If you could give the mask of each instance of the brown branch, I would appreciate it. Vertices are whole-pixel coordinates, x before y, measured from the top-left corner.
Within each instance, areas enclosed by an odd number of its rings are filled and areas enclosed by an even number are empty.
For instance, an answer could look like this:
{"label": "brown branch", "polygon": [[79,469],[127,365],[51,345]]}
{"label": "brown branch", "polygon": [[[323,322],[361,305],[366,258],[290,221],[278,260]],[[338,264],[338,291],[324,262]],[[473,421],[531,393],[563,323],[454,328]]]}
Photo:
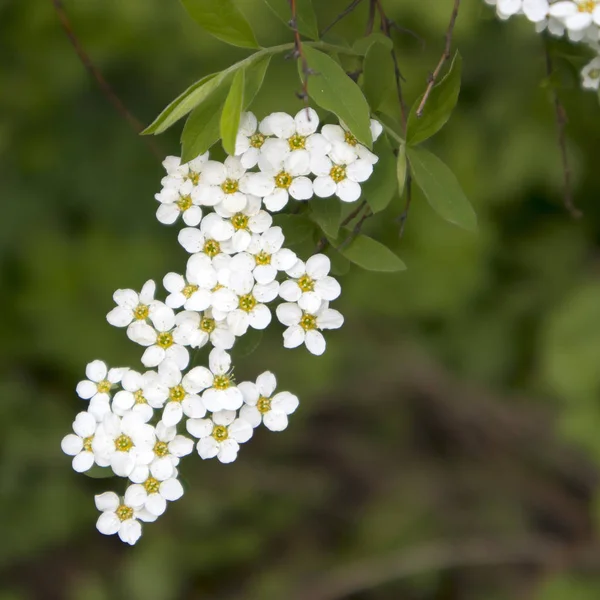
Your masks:
{"label": "brown branch", "polygon": [[445,46],[441,57],[434,71],[430,76],[428,80],[428,84],[422,99],[416,112],[417,117],[421,117],[427,101],[438,77],[445,63],[450,57],[450,53],[453,33],[460,5],[460,0],[454,0],[454,5],[448,27],[446,31],[445,40]]}
{"label": "brown branch", "polygon": [[362,1],[363,0],[353,0],[343,11],[338,14],[332,22],[321,31],[320,36],[321,38],[328,32],[340,21],[349,14],[355,10]]}
{"label": "brown branch", "polygon": [[[342,242],[336,249],[340,252],[348,246],[360,233],[363,225],[365,221],[373,215],[372,211],[367,206],[367,210],[365,212],[357,222],[351,232]],[[367,204],[364,200],[358,210],[354,211],[353,218],[359,214],[360,210]],[[348,224],[352,220],[351,218],[347,218],[342,225]]]}
{"label": "brown branch", "polygon": [[[366,205],[366,200],[363,200],[358,206],[355,210],[354,210],[340,223],[340,227],[343,227],[347,225],[355,218],[356,218]],[[320,252],[324,249],[329,245],[329,240],[325,237],[321,237],[317,244],[316,251]]]}
{"label": "brown branch", "polygon": [[392,47],[391,54],[394,65],[395,80],[397,95],[400,107],[401,119],[404,132],[406,132],[407,118],[407,108],[404,100],[401,81],[403,78],[399,67],[399,63],[391,34],[390,25],[391,21],[388,18],[384,10],[381,0],[370,0],[375,4],[380,16],[380,28],[384,35],[392,41]]}
{"label": "brown branch", "polygon": [[377,559],[358,561],[338,568],[318,579],[311,585],[291,595],[292,600],[340,600],[395,580],[433,571],[448,570],[454,568],[528,564],[537,566],[560,565],[564,562],[565,547],[553,541],[545,538],[533,536],[506,540],[470,539],[455,542],[451,541],[430,542],[418,547],[412,547],[395,554]]}
{"label": "brown branch", "polygon": [[[583,213],[575,207],[572,191],[571,174],[571,170],[568,158],[566,135],[566,126],[568,122],[566,111],[560,100],[557,90],[551,85],[552,96],[555,111],[555,115],[557,128],[558,142],[561,158],[564,184],[563,189],[563,204],[573,219],[577,219],[581,218]],[[544,39],[544,43],[546,70],[547,75],[550,79],[553,73],[553,64],[547,39]]]}
{"label": "brown branch", "polygon": [[370,35],[373,31],[376,12],[376,5],[374,0],[370,0],[369,5],[369,14],[365,34],[366,36]]}
{"label": "brown branch", "polygon": [[294,56],[296,59],[300,59],[302,71],[301,81],[302,85],[302,92],[297,94],[299,98],[303,100],[306,108],[307,117],[310,121],[309,105],[308,82],[309,76],[312,72],[308,64],[303,48],[300,34],[297,25],[297,9],[296,0],[289,0],[292,16],[290,21],[290,25],[294,33],[294,44],[295,42]]}
{"label": "brown branch", "polygon": [[[51,0],[63,28],[76,52],[80,60],[88,72],[96,81],[102,92],[116,110],[129,124],[132,129],[138,134],[144,129],[143,125],[127,108],[116,94],[112,88],[99,71],[83,48],[73,29],[61,0]],[[154,141],[149,138],[143,138],[152,153],[161,161],[163,156]]]}

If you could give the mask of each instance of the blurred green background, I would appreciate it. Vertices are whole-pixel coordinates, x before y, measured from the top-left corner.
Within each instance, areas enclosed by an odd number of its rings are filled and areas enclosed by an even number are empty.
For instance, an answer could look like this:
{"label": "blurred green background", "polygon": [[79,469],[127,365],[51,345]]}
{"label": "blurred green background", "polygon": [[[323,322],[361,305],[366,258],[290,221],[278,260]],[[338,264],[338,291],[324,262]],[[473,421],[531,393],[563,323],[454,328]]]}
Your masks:
{"label": "blurred green background", "polygon": [[[471,235],[440,220],[417,192],[402,240],[393,219],[404,207],[399,198],[389,212],[365,223],[365,231],[392,245],[409,267],[398,275],[369,274],[354,268],[341,279],[344,293],[336,305],[346,317],[345,327],[329,335],[327,354],[317,359],[303,350],[281,351],[281,333],[275,325],[256,353],[237,362],[238,380],[273,369],[282,388],[298,393],[302,403],[285,434],[259,430],[232,466],[191,457],[182,464],[188,492],[131,548],[96,532],[93,496],[115,484],[75,474],[59,443],[82,404],[73,391],[88,362],[99,357],[114,365],[138,365],[141,350],[105,322],[113,291],[183,268],[185,255],[175,242],[176,232],[154,220],[162,167],[114,110],[85,71],[64,34],[50,2],[0,1],[0,236],[2,325],[0,403],[0,600],[54,599],[383,600],[595,600],[600,597],[597,483],[600,470],[600,170],[600,111],[595,93],[582,92],[571,71],[560,63],[576,201],[585,218],[574,222],[562,207],[562,179],[553,108],[545,80],[543,44],[526,21],[499,22],[481,0],[463,3],[454,39],[464,58],[464,81],[459,106],[447,127],[429,144],[454,170],[479,214],[480,234]],[[247,55],[208,36],[188,18],[176,0],[67,0],[66,9],[84,47],[127,107],[145,124],[192,82]],[[440,54],[453,0],[383,0],[390,16],[425,39],[425,46],[409,35],[395,34],[408,101],[415,101]],[[296,65],[277,56],[253,109],[259,116],[273,110],[299,111]],[[291,41],[291,34],[259,0],[239,2],[264,46]],[[351,41],[362,35],[367,17],[365,3],[332,32]],[[314,0],[322,28],[347,4],[339,0]],[[179,126],[156,140],[164,154],[178,154]]]}

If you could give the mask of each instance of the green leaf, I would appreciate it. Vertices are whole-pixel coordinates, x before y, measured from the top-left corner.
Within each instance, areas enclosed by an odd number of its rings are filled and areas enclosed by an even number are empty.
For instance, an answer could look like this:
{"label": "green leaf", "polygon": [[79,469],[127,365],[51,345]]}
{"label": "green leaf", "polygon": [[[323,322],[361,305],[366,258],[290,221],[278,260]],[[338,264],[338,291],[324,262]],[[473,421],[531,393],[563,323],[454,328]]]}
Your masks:
{"label": "green leaf", "polygon": [[407,152],[412,174],[416,183],[423,192],[432,208],[444,219],[467,230],[477,231],[477,217],[472,207],[451,170],[437,156],[422,148],[408,148]]}
{"label": "green leaf", "polygon": [[396,175],[398,186],[398,191],[400,196],[402,196],[406,184],[407,172],[407,166],[406,147],[404,144],[400,144],[396,161]]}
{"label": "green leaf", "polygon": [[416,145],[427,139],[439,131],[448,120],[458,100],[461,82],[462,59],[458,51],[454,57],[449,70],[445,76],[432,90],[428,98],[421,117],[417,117],[417,111],[421,101],[422,97],[417,100],[411,109],[407,125],[407,144]]}
{"label": "green leaf", "polygon": [[374,165],[374,170],[372,175],[362,186],[362,191],[363,197],[367,202],[373,213],[377,213],[382,211],[389,205],[396,193],[398,187],[396,169],[397,171],[397,160],[390,145],[385,136],[381,136],[375,145],[374,152],[379,158],[378,162]]}
{"label": "green leaf", "polygon": [[309,203],[311,211],[310,216],[315,223],[317,223],[324,233],[329,237],[336,238],[339,231],[341,216],[341,205],[337,198],[316,198]]}
{"label": "green leaf", "polygon": [[273,225],[281,227],[286,239],[286,246],[292,246],[300,243],[311,237],[316,228],[314,223],[305,215],[285,214],[279,214],[274,216],[273,221]]}
{"label": "green leaf", "polygon": [[[311,0],[296,0],[296,7],[297,27],[299,32],[303,35],[315,40],[319,38],[318,24]],[[288,0],[264,0],[269,7],[278,18],[285,24],[290,27],[291,15],[290,4]]]}
{"label": "green leaf", "polygon": [[377,42],[371,45],[366,54],[363,64],[363,89],[372,111],[378,109],[391,87],[394,86],[395,78],[395,69],[393,60],[390,51],[386,45]]}
{"label": "green leaf", "polygon": [[350,261],[341,254],[334,248],[330,246],[328,253],[331,263],[331,269],[330,274],[340,276],[347,274],[350,269]]}
{"label": "green leaf", "polygon": [[[356,83],[348,76],[340,65],[327,55],[306,45],[304,51],[309,67],[313,72],[308,79],[308,93],[320,107],[333,113],[346,124],[348,128],[358,141],[370,148],[372,147],[372,138],[370,130],[370,112],[368,104],[362,92]],[[299,69],[302,74],[302,65],[299,59]]]}
{"label": "green leaf", "polygon": [[243,105],[244,109],[248,108],[261,88],[263,84],[266,73],[272,57],[272,55],[268,54],[261,57],[245,69],[245,78],[244,101]]}
{"label": "green leaf", "polygon": [[242,68],[235,73],[230,89],[224,104],[220,118],[220,131],[223,147],[229,155],[235,155],[235,145],[241,114],[243,108],[244,102],[245,72]]}
{"label": "green leaf", "polygon": [[168,105],[146,129],[142,131],[142,135],[157,134],[162,133],[177,121],[188,113],[219,86],[225,76],[225,72],[220,72],[206,76],[192,85]]}
{"label": "green leaf", "polygon": [[[402,260],[393,252],[383,244],[363,234],[358,234],[347,246],[340,251],[342,255],[355,264],[366,270],[381,272],[395,272],[405,270],[406,266]],[[337,246],[344,243],[345,235],[352,235],[350,231],[346,232],[342,235],[340,235],[335,244]]]}
{"label": "green leaf", "polygon": [[197,23],[210,34],[227,43],[237,46],[253,48],[259,48],[252,29],[240,11],[231,0],[181,0],[186,10]]}
{"label": "green leaf", "polygon": [[110,467],[101,467],[94,465],[87,471],[83,474],[93,479],[103,479],[108,478],[115,477],[115,473],[113,471]]}
{"label": "green leaf", "polygon": [[391,39],[378,31],[367,36],[356,41],[353,45],[353,50],[360,55],[366,55],[371,46],[376,43],[383,45],[391,52],[393,48],[393,43]]}
{"label": "green leaf", "polygon": [[228,92],[229,77],[217,89],[192,111],[185,124],[182,135],[182,163],[186,163],[207,151],[219,138],[220,130],[220,121],[223,108]]}

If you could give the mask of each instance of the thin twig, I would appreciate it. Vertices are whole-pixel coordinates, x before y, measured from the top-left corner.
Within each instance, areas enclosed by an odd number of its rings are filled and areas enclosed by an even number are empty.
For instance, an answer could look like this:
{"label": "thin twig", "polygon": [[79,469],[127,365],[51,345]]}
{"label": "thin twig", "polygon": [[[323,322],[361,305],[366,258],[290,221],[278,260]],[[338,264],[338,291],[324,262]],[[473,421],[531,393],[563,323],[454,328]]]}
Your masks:
{"label": "thin twig", "polygon": [[[90,75],[95,79],[103,93],[117,111],[129,124],[132,129],[138,134],[144,129],[143,124],[129,111],[97,68],[83,48],[73,29],[61,0],[51,0],[63,28],[76,52],[80,60]],[[155,143],[151,138],[145,137],[144,140],[152,153],[161,161],[163,156]]]}
{"label": "thin twig", "polygon": [[[573,219],[577,219],[581,218],[583,213],[575,206],[572,193],[571,170],[568,158],[566,135],[566,126],[568,122],[566,111],[560,100],[557,90],[551,85],[557,128],[558,140],[558,144],[561,156],[564,186],[563,187],[563,204]],[[547,77],[551,77],[553,72],[553,64],[547,39],[544,39],[544,46]]]}
{"label": "thin twig", "polygon": [[[360,233],[363,225],[365,221],[373,215],[373,214],[369,207],[357,222],[354,227],[352,231],[342,242],[336,249],[339,253],[348,246]],[[363,201],[363,206],[367,202]]]}
{"label": "thin twig", "polygon": [[321,31],[320,36],[321,38],[335,26],[336,24],[353,11],[355,10],[362,1],[363,0],[353,0],[343,11],[339,13],[331,23]]}
{"label": "thin twig", "polygon": [[391,55],[394,63],[395,81],[398,99],[400,107],[401,117],[401,121],[404,132],[406,132],[407,118],[407,109],[403,95],[401,82],[403,78],[399,67],[399,63],[393,42],[390,29],[390,22],[384,10],[381,0],[373,0],[380,15],[380,29],[392,42],[392,46]]}
{"label": "thin twig", "polygon": [[421,117],[427,101],[438,77],[445,63],[450,57],[450,53],[452,42],[452,38],[454,29],[460,6],[460,0],[454,0],[454,5],[448,27],[446,31],[445,40],[445,46],[441,57],[434,71],[430,76],[428,80],[428,84],[422,99],[416,112],[417,117]]}
{"label": "thin twig", "polygon": [[340,567],[326,575],[322,576],[311,585],[289,596],[294,600],[309,598],[313,600],[340,600],[366,591],[392,581],[425,573],[465,567],[532,564],[533,565],[562,565],[564,554],[566,549],[552,540],[533,536],[519,539],[505,540],[476,539],[459,541],[446,541],[434,542],[415,547],[378,559],[359,561]]}
{"label": "thin twig", "polygon": [[388,19],[388,22],[391,29],[394,29],[400,33],[409,35],[417,40],[421,46],[424,50],[426,46],[426,40],[416,32],[408,28],[403,27],[399,25],[392,19]]}
{"label": "thin twig", "polygon": [[297,25],[297,11],[296,0],[289,0],[292,15],[290,23],[294,33],[294,41],[295,47],[294,52],[295,58],[299,58],[301,62],[302,74],[301,78],[302,86],[302,92],[297,95],[304,101],[307,117],[310,120],[309,106],[308,79],[312,71],[309,66],[304,52],[300,35]]}
{"label": "thin twig", "polygon": [[366,36],[370,35],[373,31],[376,12],[376,4],[374,0],[370,0],[369,5],[369,14],[366,28],[365,33]]}
{"label": "thin twig", "polygon": [[[340,227],[344,227],[350,223],[354,218],[356,218],[366,205],[368,203],[364,199],[358,206],[357,208],[347,215],[347,217],[340,223]],[[320,252],[330,245],[328,239],[324,236],[320,238],[317,244],[316,251]]]}

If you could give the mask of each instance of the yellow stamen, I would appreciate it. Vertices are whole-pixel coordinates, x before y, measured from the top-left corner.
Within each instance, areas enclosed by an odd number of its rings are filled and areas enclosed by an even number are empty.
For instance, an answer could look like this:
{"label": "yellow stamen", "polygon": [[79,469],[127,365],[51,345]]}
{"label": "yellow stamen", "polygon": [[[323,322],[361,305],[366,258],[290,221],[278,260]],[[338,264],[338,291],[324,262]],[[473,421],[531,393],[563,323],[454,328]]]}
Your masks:
{"label": "yellow stamen", "polygon": [[213,258],[221,252],[219,242],[215,240],[209,239],[211,240],[206,240],[205,245],[204,243],[203,251],[209,258]]}
{"label": "yellow stamen", "polygon": [[310,314],[304,313],[299,323],[302,328],[306,331],[313,330],[317,328],[317,320],[315,316]]}
{"label": "yellow stamen", "polygon": [[133,312],[134,318],[137,320],[144,320],[148,318],[149,312],[149,307],[143,304],[139,304],[134,308]]}
{"label": "yellow stamen", "polygon": [[230,179],[226,179],[221,186],[222,191],[227,194],[232,194],[238,191],[239,187],[238,181]]}
{"label": "yellow stamen", "polygon": [[261,148],[265,141],[265,136],[260,133],[256,133],[249,138],[251,147],[256,148]]}
{"label": "yellow stamen", "polygon": [[185,297],[189,299],[199,288],[197,285],[189,284],[187,285],[186,285],[182,291],[182,292]]}
{"label": "yellow stamen", "polygon": [[304,274],[296,281],[302,292],[309,292],[314,291],[315,282],[311,277],[306,274]]}
{"label": "yellow stamen", "polygon": [[239,308],[246,312],[250,312],[254,309],[257,304],[257,301],[252,294],[247,294],[239,298]]}
{"label": "yellow stamen", "polygon": [[275,183],[276,187],[283,189],[288,189],[291,185],[293,181],[293,177],[288,173],[284,171],[282,171],[275,176]]}
{"label": "yellow stamen", "polygon": [[97,391],[100,393],[107,393],[111,390],[112,384],[107,380],[103,380],[97,383]]}
{"label": "yellow stamen", "polygon": [[334,165],[330,171],[330,176],[335,183],[339,183],[346,178],[346,167],[338,165]]}
{"label": "yellow stamen", "polygon": [[294,134],[292,137],[288,138],[288,143],[291,150],[296,150],[305,148],[306,137],[302,136],[298,134]]}
{"label": "yellow stamen", "polygon": [[166,349],[172,346],[174,342],[172,334],[168,332],[160,332],[157,337],[157,345],[162,348]]}
{"label": "yellow stamen", "polygon": [[134,445],[132,439],[126,435],[122,434],[117,438],[115,440],[115,450],[121,452],[128,452]]}
{"label": "yellow stamen", "polygon": [[116,509],[115,513],[118,518],[122,522],[133,518],[134,512],[132,508],[125,505],[121,505]]}
{"label": "yellow stamen", "polygon": [[211,434],[213,438],[219,442],[222,442],[229,438],[227,427],[220,425],[214,425],[213,430]]}
{"label": "yellow stamen", "polygon": [[193,204],[191,196],[187,195],[188,196],[181,196],[179,200],[175,202],[181,212],[183,212],[191,208],[192,204]]}
{"label": "yellow stamen", "polygon": [[170,389],[169,396],[170,400],[174,402],[182,402],[186,396],[186,392],[182,385],[178,385]]}
{"label": "yellow stamen", "polygon": [[267,398],[262,396],[261,397],[260,396],[256,405],[257,409],[261,414],[265,414],[271,410],[271,398]]}

